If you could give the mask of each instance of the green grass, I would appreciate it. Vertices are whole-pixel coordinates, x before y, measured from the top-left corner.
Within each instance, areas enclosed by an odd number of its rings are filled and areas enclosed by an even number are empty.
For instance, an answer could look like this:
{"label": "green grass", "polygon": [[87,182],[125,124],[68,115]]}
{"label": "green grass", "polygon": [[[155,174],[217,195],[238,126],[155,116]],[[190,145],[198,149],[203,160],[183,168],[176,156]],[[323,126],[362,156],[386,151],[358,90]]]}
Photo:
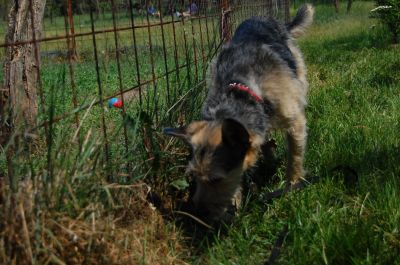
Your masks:
{"label": "green grass", "polygon": [[[191,120],[195,114],[192,109],[199,109],[201,96],[204,95],[204,85],[194,85],[204,78],[207,62],[215,52],[220,39],[217,19],[196,19],[181,21],[161,27],[156,25],[150,29],[151,39],[151,50],[147,28],[135,29],[137,59],[135,54],[132,30],[117,32],[117,38],[120,48],[126,48],[121,51],[119,64],[121,72],[119,77],[113,32],[96,34],[97,52],[99,64],[99,77],[104,99],[121,91],[135,87],[134,92],[139,91],[138,84],[147,83],[140,87],[141,94],[126,102],[125,106],[127,114],[134,119],[138,119],[140,113],[147,115],[151,133],[150,138],[158,137],[162,126],[170,125],[178,120]],[[68,60],[57,55],[53,57],[46,56],[47,52],[67,52],[65,40],[60,40],[41,43],[42,58],[41,65],[41,77],[44,102],[39,101],[39,123],[49,120],[49,112],[53,110],[55,117],[76,111],[100,99],[94,56],[92,36],[77,37],[77,46],[78,60],[72,63],[73,77],[76,93],[76,105],[74,101],[74,96]],[[105,113],[106,134],[113,140],[108,141],[110,166],[118,171],[122,168],[135,179],[144,178],[152,165],[144,166],[142,157],[146,157],[149,150],[143,151],[143,141],[136,141],[136,131],[127,145],[124,139],[123,119],[120,111],[96,105],[86,115],[84,110],[79,112],[79,118],[86,117],[80,129],[83,136],[89,129],[95,129],[96,133],[102,132],[102,112]],[[77,126],[74,122],[74,114],[53,126],[55,136],[64,131],[73,133]],[[45,36],[54,36],[60,33],[55,29],[63,20],[56,18],[52,24],[45,18]],[[110,28],[111,20],[103,18],[97,21],[95,26],[98,31]],[[89,24],[88,15],[78,16],[80,22]],[[6,172],[4,157],[0,157],[0,170]],[[127,26],[128,20],[126,16],[118,20],[121,26]],[[153,147],[156,153],[160,151],[158,140]],[[128,172],[127,163],[133,164],[134,171]],[[85,27],[76,32],[90,32],[90,28]],[[158,19],[150,18],[150,23],[159,23]],[[139,24],[147,24],[146,20],[142,17]],[[0,82],[3,78],[3,71],[0,71]],[[162,29],[164,33],[165,51],[162,36]],[[39,132],[44,139],[44,129]],[[153,73],[157,80],[152,83]],[[50,104],[51,97],[54,97],[54,103]],[[38,159],[43,160],[42,156],[38,154]],[[175,39],[172,31],[175,30]],[[182,103],[175,104],[178,100]],[[168,71],[168,76],[164,75]]]}
{"label": "green grass", "polygon": [[[200,44],[198,32],[200,24],[194,24],[195,36],[191,35],[191,24],[178,25],[179,64],[185,64],[184,33],[188,40],[190,68],[169,75],[169,82],[164,78],[143,87],[143,102],[134,101],[126,103],[127,111],[134,121],[127,124],[129,143],[125,145],[122,127],[124,119],[118,110],[96,106],[80,113],[80,136],[74,138],[77,128],[72,116],[51,126],[51,146],[27,157],[22,149],[15,160],[18,180],[33,179],[33,191],[22,185],[21,190],[28,195],[35,194],[33,210],[25,209],[35,260],[44,262],[53,255],[68,263],[69,254],[62,242],[69,242],[70,235],[63,241],[58,227],[51,226],[46,220],[81,222],[81,228],[65,225],[80,235],[83,242],[90,242],[79,250],[85,255],[106,258],[103,242],[121,250],[121,254],[138,253],[143,263],[152,255],[159,256],[157,244],[145,251],[146,247],[156,242],[166,242],[170,256],[184,258],[193,264],[262,264],[268,257],[279,232],[287,223],[289,232],[282,249],[278,264],[400,264],[400,251],[399,154],[400,78],[397,72],[400,67],[399,46],[390,46],[390,35],[373,20],[368,18],[368,12],[374,5],[370,2],[355,2],[351,14],[335,14],[332,6],[317,6],[315,26],[299,41],[309,70],[310,91],[307,111],[309,136],[306,158],[306,168],[321,179],[319,183],[268,204],[260,200],[256,194],[250,194],[239,215],[225,233],[216,233],[211,241],[204,240],[192,255],[177,248],[174,223],[148,230],[169,232],[141,237],[136,231],[147,231],[146,226],[135,227],[136,222],[148,222],[154,215],[141,214],[148,208],[141,190],[137,188],[143,179],[162,195],[175,195],[171,183],[182,178],[186,161],[186,148],[161,135],[160,128],[167,125],[177,125],[198,118],[205,92],[202,84],[195,86],[203,77],[206,62],[200,62],[198,71],[193,67],[194,53],[193,42]],[[47,104],[40,116],[41,120],[48,119],[52,110],[57,115],[74,110],[68,65],[65,60],[42,60],[41,75]],[[91,38],[78,40],[78,51],[83,55],[74,65],[78,107],[99,98]],[[119,86],[113,34],[99,34],[100,79],[106,97],[119,90]],[[136,64],[132,50],[127,50],[121,57],[122,88],[129,88],[137,83]],[[142,82],[152,77],[146,31],[138,30],[139,62]],[[156,75],[164,74],[165,68],[159,28],[152,30],[154,37],[154,70]],[[19,232],[19,218],[4,214],[14,209],[7,204],[0,204],[0,218],[8,229],[0,237],[3,243],[14,223]],[[348,187],[343,180],[344,173],[331,170],[337,166],[349,166],[357,172],[359,181],[356,187]],[[213,51],[219,39],[217,21],[209,21],[210,41],[204,41],[206,54]],[[171,29],[167,29],[167,69],[174,69]],[[281,166],[278,170],[276,183],[263,189],[264,194],[283,185],[285,167]],[[101,116],[104,111],[105,117],[110,163],[105,163],[104,149],[105,145]],[[132,32],[124,32],[118,36],[122,47],[132,45]],[[278,144],[277,157],[285,159],[284,139],[276,133]],[[50,43],[44,50],[65,49],[64,42]],[[0,190],[0,197],[7,201],[13,196],[3,185]],[[117,189],[104,181],[111,173],[113,181],[122,185]],[[25,244],[17,241],[15,250],[22,249],[19,257],[23,260]],[[99,238],[84,237],[96,229],[101,232]],[[5,171],[4,157],[0,157],[0,170]],[[121,218],[124,224],[116,227],[114,221]],[[167,99],[166,84],[170,86],[170,100]],[[196,45],[197,53],[201,53],[201,45]],[[114,233],[122,236],[117,240],[113,238]],[[132,234],[123,231],[126,226]]]}
{"label": "green grass", "polygon": [[[373,20],[368,18],[368,11],[373,8],[373,3],[355,2],[350,15],[343,10],[338,16],[331,6],[317,6],[315,24],[300,42],[309,70],[310,91],[307,112],[309,137],[306,158],[306,167],[311,174],[320,176],[321,182],[267,205],[254,196],[244,208],[238,218],[225,235],[216,237],[215,242],[209,245],[200,259],[193,259],[193,264],[262,264],[269,256],[276,237],[284,225],[288,224],[289,232],[284,244],[277,264],[400,264],[400,179],[400,141],[398,136],[400,109],[400,79],[398,72],[400,65],[400,46],[390,46],[390,35]],[[346,174],[331,170],[337,166],[349,166],[357,172],[359,181],[356,187],[347,187],[342,178]],[[278,155],[284,157],[284,141],[279,137]],[[272,187],[266,187],[265,192],[281,186],[281,182]],[[283,167],[277,175],[283,180]]]}

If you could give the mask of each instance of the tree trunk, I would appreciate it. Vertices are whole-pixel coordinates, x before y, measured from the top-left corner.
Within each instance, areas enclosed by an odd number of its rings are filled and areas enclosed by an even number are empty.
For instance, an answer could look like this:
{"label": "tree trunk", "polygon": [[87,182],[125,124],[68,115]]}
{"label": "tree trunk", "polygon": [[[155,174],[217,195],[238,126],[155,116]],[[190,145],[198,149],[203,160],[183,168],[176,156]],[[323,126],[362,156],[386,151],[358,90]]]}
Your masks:
{"label": "tree trunk", "polygon": [[339,0],[333,0],[333,2],[335,9],[336,13],[339,13]]}
{"label": "tree trunk", "polygon": [[[6,59],[4,65],[4,88],[1,94],[1,103],[0,112],[3,121],[9,112],[8,118],[12,125],[22,125],[35,126],[38,111],[37,94],[36,92],[39,80],[39,43],[18,44],[19,43],[39,39],[41,35],[43,15],[46,0],[16,0],[12,5],[9,15],[9,23],[5,41],[8,44],[18,43],[17,44],[8,46],[6,52]],[[32,16],[33,18],[33,26],[32,23]]]}
{"label": "tree trunk", "polygon": [[[4,64],[4,83],[3,87],[0,91],[0,146],[4,147],[16,132],[23,135],[27,129],[35,126],[38,112],[37,92],[37,87],[39,83],[39,43],[30,43],[32,40],[39,39],[41,35],[43,15],[46,0],[15,0],[11,5],[8,28],[5,39],[5,43],[9,45],[6,49],[6,56]],[[11,147],[7,148],[7,159],[9,162],[9,176],[12,171],[10,164],[12,160],[13,153],[18,149],[19,137],[15,137]]]}
{"label": "tree trunk", "polygon": [[351,9],[353,1],[354,0],[348,0],[347,5],[347,13],[349,13]]}

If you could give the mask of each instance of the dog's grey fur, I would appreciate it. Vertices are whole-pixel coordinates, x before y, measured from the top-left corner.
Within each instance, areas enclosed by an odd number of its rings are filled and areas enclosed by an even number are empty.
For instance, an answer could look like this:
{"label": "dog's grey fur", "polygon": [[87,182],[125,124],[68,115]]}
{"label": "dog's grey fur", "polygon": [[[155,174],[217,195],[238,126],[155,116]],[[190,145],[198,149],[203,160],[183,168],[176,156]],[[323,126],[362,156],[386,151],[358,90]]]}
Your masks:
{"label": "dog's grey fur", "polygon": [[[287,172],[288,184],[294,184],[304,177],[303,160],[306,138],[306,121],[304,112],[308,85],[306,78],[306,68],[300,51],[294,42],[294,38],[300,36],[313,20],[313,7],[307,4],[300,8],[292,22],[283,25],[271,18],[256,17],[245,21],[238,27],[231,41],[225,46],[211,65],[208,96],[204,104],[202,114],[204,120],[189,124],[186,128],[176,129],[167,129],[165,133],[183,138],[193,147],[193,159],[189,162],[188,171],[194,175],[197,185],[196,193],[193,198],[195,205],[204,211],[209,219],[220,219],[235,196],[240,193],[241,176],[245,170],[255,164],[260,147],[266,140],[270,131],[274,129],[286,130],[289,150]],[[239,83],[248,87],[263,100],[261,104],[248,93],[230,87],[230,83]]]}

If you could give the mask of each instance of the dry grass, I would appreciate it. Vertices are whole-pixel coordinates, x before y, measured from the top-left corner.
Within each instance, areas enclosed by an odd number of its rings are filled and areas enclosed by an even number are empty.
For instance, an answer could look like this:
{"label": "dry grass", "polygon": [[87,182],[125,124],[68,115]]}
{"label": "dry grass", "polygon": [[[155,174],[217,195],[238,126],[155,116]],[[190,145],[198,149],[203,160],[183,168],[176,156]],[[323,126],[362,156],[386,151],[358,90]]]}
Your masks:
{"label": "dry grass", "polygon": [[[159,193],[168,193],[167,184],[162,174],[170,164],[158,162],[159,171],[151,171],[144,166],[152,166],[156,155],[153,151],[152,139],[158,139],[158,134],[145,122],[128,126],[132,142],[142,136],[145,142],[146,154],[142,153],[144,161],[136,159],[134,165],[143,169],[146,178],[129,179],[129,175],[124,170],[126,161],[118,151],[114,151],[113,168],[109,169],[104,164],[104,140],[96,130],[95,126],[87,118],[94,110],[91,106],[83,116],[77,129],[73,132],[69,125],[50,126],[51,144],[46,150],[44,142],[38,142],[38,147],[33,155],[23,148],[16,149],[13,159],[15,174],[11,179],[6,175],[0,175],[0,264],[186,264],[183,259],[189,256],[188,248],[181,244],[182,234],[173,223],[168,223],[147,199],[150,195],[149,184],[144,183],[143,179],[152,185],[153,191]],[[173,209],[173,198],[163,194],[163,208]],[[113,123],[115,131],[109,137],[110,141],[116,141],[120,135],[120,124]],[[160,139],[158,146],[160,153],[167,148]],[[133,146],[131,154],[138,154],[140,149]],[[113,174],[111,183],[107,181],[109,174]],[[4,155],[8,149],[1,149],[0,155]],[[172,169],[167,172],[172,175],[177,169]],[[20,145],[24,146],[20,138],[16,138]]]}
{"label": "dry grass", "polygon": [[35,198],[38,191],[30,180],[21,182],[18,193],[8,192],[6,186],[2,184],[0,209],[3,215],[0,222],[0,264],[150,264],[187,264],[179,258],[185,250],[178,242],[179,235],[173,228],[168,228],[161,216],[145,199],[149,190],[148,186],[144,184],[128,185],[112,185],[107,187],[113,199],[113,211],[107,210],[100,204],[90,204],[75,217],[61,211],[42,211]]}

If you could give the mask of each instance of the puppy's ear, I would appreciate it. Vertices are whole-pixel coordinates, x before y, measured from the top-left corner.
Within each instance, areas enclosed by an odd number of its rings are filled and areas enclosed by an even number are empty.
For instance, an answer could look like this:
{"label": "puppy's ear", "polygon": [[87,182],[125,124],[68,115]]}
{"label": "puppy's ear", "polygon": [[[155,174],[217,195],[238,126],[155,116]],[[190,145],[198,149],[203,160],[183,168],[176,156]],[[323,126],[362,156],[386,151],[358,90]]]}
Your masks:
{"label": "puppy's ear", "polygon": [[222,124],[222,140],[223,144],[229,147],[238,152],[241,156],[245,154],[248,149],[250,145],[250,137],[248,132],[244,126],[236,120],[230,119],[225,119]]}
{"label": "puppy's ear", "polygon": [[207,126],[208,122],[206,121],[196,121],[192,122],[186,126],[177,128],[167,128],[163,129],[163,133],[167,135],[173,136],[181,139],[190,144],[192,144],[191,141],[192,137],[198,133],[201,132],[204,127]]}
{"label": "puppy's ear", "polygon": [[176,137],[184,140],[187,141],[187,136],[186,127],[180,127],[176,128],[165,128],[163,129],[163,133],[167,135]]}

